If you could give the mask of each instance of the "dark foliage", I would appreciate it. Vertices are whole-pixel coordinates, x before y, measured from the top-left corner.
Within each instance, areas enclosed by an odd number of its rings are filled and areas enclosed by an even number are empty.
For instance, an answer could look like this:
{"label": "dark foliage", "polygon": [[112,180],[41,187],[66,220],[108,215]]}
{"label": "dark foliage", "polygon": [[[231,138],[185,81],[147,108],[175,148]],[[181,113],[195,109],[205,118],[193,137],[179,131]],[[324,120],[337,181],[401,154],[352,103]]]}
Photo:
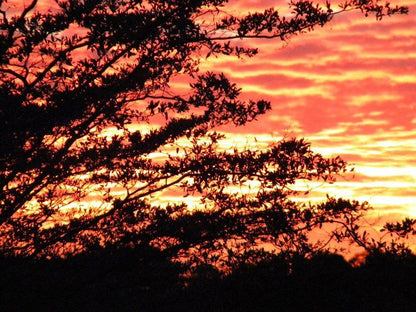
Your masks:
{"label": "dark foliage", "polygon": [[[292,254],[312,255],[326,246],[327,242],[310,242],[309,232],[326,224],[333,225],[330,239],[355,241],[365,248],[365,234],[358,234],[356,221],[367,208],[365,204],[330,198],[324,203],[317,205],[299,204],[291,199],[299,193],[288,187],[300,180],[321,180],[332,183],[337,175],[346,171],[346,163],[339,158],[327,159],[311,151],[308,143],[298,139],[283,140],[262,151],[245,150],[223,151],[217,147],[222,136],[212,131],[217,126],[229,123],[241,126],[269,110],[271,104],[261,100],[244,102],[239,99],[240,89],[220,73],[199,73],[198,64],[200,58],[215,55],[254,56],[257,50],[236,44],[236,39],[263,38],[279,38],[283,40],[327,23],[337,14],[355,9],[380,19],[386,15],[407,13],[407,8],[379,4],[376,0],[348,0],[334,11],[330,3],[320,6],[308,1],[294,1],[290,3],[293,13],[291,18],[282,16],[274,9],[242,16],[232,16],[226,13],[226,1],[150,1],[118,0],[56,1],[49,11],[38,9],[38,2],[34,0],[19,9],[10,10],[6,1],[0,1],[0,139],[0,244],[2,253],[55,257],[112,246],[145,246],[162,250],[173,259],[187,260],[191,265],[210,264],[232,267],[239,263],[256,261],[257,245],[264,243],[273,245],[276,252],[290,258]],[[202,209],[192,212],[184,202],[162,207],[153,199],[165,190],[174,187],[181,189],[183,194],[200,196]],[[189,92],[185,95],[176,93],[169,83],[179,75],[190,77]],[[234,192],[232,186],[242,186],[256,182],[256,190],[251,192]],[[85,206],[91,197],[100,203],[100,207]],[[156,126],[145,132],[142,127],[149,122]],[[164,152],[162,159],[151,157]],[[188,142],[179,144],[179,138]]]}

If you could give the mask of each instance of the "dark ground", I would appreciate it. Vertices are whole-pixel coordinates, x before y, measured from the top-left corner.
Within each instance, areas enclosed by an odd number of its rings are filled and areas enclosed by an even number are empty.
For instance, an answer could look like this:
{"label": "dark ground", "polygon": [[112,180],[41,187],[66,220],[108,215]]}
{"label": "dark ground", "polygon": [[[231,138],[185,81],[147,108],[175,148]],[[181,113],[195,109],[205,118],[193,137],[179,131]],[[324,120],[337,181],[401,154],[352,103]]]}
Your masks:
{"label": "dark ground", "polygon": [[395,256],[379,254],[367,257],[364,264],[354,268],[339,255],[321,255],[308,260],[299,257],[294,263],[291,272],[286,262],[278,259],[237,269],[233,273],[223,278],[211,267],[201,267],[186,281],[187,287],[183,278],[178,277],[183,268],[166,260],[155,250],[105,250],[93,254],[77,256],[66,260],[37,260],[1,257],[0,262],[1,276],[0,311],[185,311],[378,311],[416,311],[416,256],[401,258]]}

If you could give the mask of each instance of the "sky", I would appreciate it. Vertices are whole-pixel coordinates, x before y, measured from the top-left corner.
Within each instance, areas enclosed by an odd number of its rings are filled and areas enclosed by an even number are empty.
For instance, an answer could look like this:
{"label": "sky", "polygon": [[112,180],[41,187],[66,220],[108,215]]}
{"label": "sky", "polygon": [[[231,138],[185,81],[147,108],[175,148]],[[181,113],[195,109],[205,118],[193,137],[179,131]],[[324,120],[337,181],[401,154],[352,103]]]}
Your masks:
{"label": "sky", "polygon": [[[358,12],[350,12],[339,15],[323,28],[318,27],[312,32],[296,36],[285,42],[274,40],[250,40],[243,44],[259,48],[259,54],[253,58],[238,60],[234,57],[221,57],[202,60],[201,71],[207,70],[224,73],[242,88],[242,98],[255,100],[264,99],[272,102],[272,111],[246,126],[238,128],[228,127],[219,130],[226,132],[230,146],[251,144],[254,139],[265,145],[282,137],[305,137],[312,145],[312,149],[326,156],[340,156],[354,168],[354,172],[341,177],[334,185],[310,184],[305,186],[313,189],[312,198],[323,198],[327,194],[369,202],[374,208],[369,217],[370,222],[407,216],[416,217],[416,0],[393,0],[392,5],[399,4],[409,6],[409,15],[386,17],[380,22],[372,16],[366,18]],[[287,13],[287,0],[231,0],[226,7],[227,11],[235,15],[275,7]],[[38,5],[50,5],[51,1],[43,0]]]}
{"label": "sky", "polygon": [[[339,178],[335,185],[310,184],[306,186],[313,189],[312,197],[319,198],[328,194],[369,202],[374,209],[369,215],[369,223],[401,218],[405,216],[416,217],[416,0],[398,0],[391,3],[409,6],[409,15],[386,17],[381,21],[376,21],[375,17],[366,17],[358,12],[350,12],[339,15],[323,28],[318,27],[312,32],[297,36],[284,43],[278,40],[251,40],[248,45],[259,48],[259,54],[253,58],[240,60],[230,57],[211,58],[201,65],[201,69],[221,71],[242,88],[244,98],[269,100],[272,104],[272,111],[242,128],[224,128],[232,144],[247,144],[255,136],[259,142],[268,143],[282,137],[305,137],[312,145],[312,149],[326,156],[340,156],[354,168],[354,172]],[[230,2],[232,13],[267,9],[272,6],[287,10],[286,1],[235,0]]]}

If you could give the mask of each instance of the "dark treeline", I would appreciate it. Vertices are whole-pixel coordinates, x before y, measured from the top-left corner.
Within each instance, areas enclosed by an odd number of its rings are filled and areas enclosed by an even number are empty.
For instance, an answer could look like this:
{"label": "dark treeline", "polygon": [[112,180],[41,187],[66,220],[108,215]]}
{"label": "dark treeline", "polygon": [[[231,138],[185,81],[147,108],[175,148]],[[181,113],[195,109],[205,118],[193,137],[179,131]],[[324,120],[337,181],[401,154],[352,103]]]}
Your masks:
{"label": "dark treeline", "polygon": [[222,274],[211,266],[200,266],[185,274],[183,265],[169,261],[157,250],[142,249],[107,249],[94,253],[75,256],[67,259],[39,260],[24,258],[1,258],[1,272],[0,311],[28,311],[33,309],[47,311],[312,311],[416,311],[416,256],[412,255],[401,256],[390,253],[376,253],[368,255],[360,265],[352,265],[341,256],[336,254],[321,254],[309,259],[299,256],[290,264],[284,259],[277,256],[249,265],[241,265],[228,274]]}

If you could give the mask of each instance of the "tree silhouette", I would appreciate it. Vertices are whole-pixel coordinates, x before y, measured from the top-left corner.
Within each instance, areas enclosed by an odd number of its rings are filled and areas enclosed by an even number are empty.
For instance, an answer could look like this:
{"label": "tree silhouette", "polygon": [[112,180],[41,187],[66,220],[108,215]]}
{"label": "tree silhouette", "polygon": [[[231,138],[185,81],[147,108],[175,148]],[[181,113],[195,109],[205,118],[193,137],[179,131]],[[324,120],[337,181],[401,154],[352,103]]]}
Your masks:
{"label": "tree silhouette", "polygon": [[[243,150],[225,151],[218,148],[218,141],[224,137],[215,132],[215,127],[226,124],[244,125],[270,109],[270,103],[263,101],[243,101],[239,99],[240,89],[220,73],[200,72],[198,65],[200,58],[222,55],[253,57],[258,50],[241,45],[238,39],[273,38],[284,40],[328,23],[335,15],[351,10],[361,10],[365,15],[374,14],[378,20],[386,15],[407,13],[407,7],[391,7],[374,0],[348,0],[335,10],[329,3],[322,7],[310,1],[291,1],[292,17],[281,16],[275,9],[239,16],[228,15],[225,0],[180,0],[158,1],[111,0],[55,1],[49,11],[38,9],[38,1],[33,0],[20,9],[8,7],[7,1],[0,1],[0,185],[1,250],[4,254],[44,255],[62,255],[109,246],[143,246],[158,248],[173,258],[189,259],[193,263],[209,263],[230,266],[264,257],[265,251],[257,248],[270,243],[281,255],[311,254],[325,247],[327,242],[311,242],[308,232],[327,224],[333,225],[329,238],[339,240],[350,239],[362,244],[363,237],[357,233],[356,221],[367,208],[366,204],[331,198],[321,204],[302,204],[292,200],[299,193],[288,187],[299,180],[320,180],[331,182],[348,168],[341,158],[326,159],[313,151],[303,139],[285,139],[264,150]],[[175,187],[185,195],[195,194],[201,197],[201,208],[191,211],[185,202],[163,206],[155,200],[163,191]],[[180,74],[191,80],[187,94],[176,93],[170,82]],[[250,192],[234,191],[233,186],[244,186],[252,182],[259,186]],[[90,199],[100,203],[99,207],[82,206]],[[154,126],[146,132],[142,126],[149,124]]]}

